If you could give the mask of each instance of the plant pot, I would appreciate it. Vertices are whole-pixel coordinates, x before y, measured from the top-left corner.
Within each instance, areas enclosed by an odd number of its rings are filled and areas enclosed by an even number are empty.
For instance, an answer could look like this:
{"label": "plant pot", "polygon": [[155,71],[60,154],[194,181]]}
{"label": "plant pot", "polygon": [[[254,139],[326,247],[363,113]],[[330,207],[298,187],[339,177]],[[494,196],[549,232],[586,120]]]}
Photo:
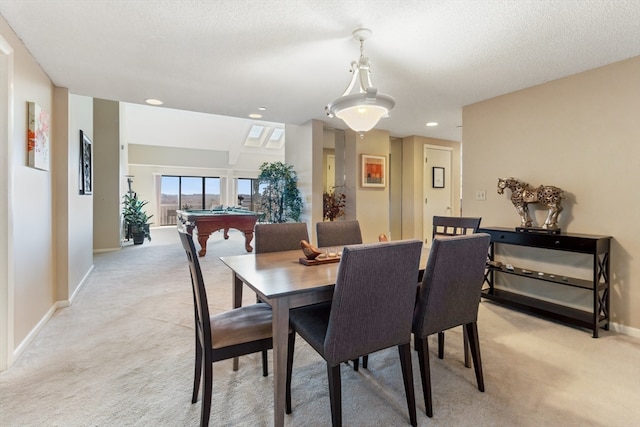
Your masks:
{"label": "plant pot", "polygon": [[144,243],[145,236],[145,232],[143,230],[142,232],[132,233],[134,246],[135,245],[139,245]]}

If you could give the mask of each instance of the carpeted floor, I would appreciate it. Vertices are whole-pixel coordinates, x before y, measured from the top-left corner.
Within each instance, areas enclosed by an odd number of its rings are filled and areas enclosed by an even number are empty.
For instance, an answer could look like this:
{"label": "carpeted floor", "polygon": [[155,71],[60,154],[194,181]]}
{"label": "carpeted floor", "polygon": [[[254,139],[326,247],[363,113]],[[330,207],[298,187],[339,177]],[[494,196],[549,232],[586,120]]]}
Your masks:
{"label": "carpeted floor", "polygon": [[[174,227],[152,229],[153,241],[140,246],[125,245],[121,251],[96,255],[93,273],[72,306],[58,311],[16,363],[0,376],[0,425],[5,426],[198,426],[201,403],[190,404],[193,375],[193,318],[192,297],[186,261]],[[435,338],[431,341],[434,417],[430,419],[425,416],[416,355],[412,354],[419,426],[640,426],[640,340],[605,330],[598,339],[591,338],[590,332],[530,316],[483,300],[480,307],[479,328],[486,392],[477,391],[473,370],[463,367],[461,330],[448,331],[445,360],[437,360]],[[370,355],[369,370],[354,372],[350,366],[342,365],[344,426],[409,426],[397,352],[393,349]],[[233,373],[230,360],[214,364],[214,392],[211,424],[218,426],[272,426],[272,376],[262,377],[259,354],[241,358],[241,369]],[[285,416],[286,426],[330,426],[330,414],[325,364],[300,338],[297,342],[293,378],[293,414]],[[225,310],[231,307],[231,272],[218,260],[218,255],[245,254],[242,234],[231,230],[228,242],[217,232],[210,238],[208,255],[201,260],[212,310]],[[253,303],[255,296],[245,290],[245,303]]]}

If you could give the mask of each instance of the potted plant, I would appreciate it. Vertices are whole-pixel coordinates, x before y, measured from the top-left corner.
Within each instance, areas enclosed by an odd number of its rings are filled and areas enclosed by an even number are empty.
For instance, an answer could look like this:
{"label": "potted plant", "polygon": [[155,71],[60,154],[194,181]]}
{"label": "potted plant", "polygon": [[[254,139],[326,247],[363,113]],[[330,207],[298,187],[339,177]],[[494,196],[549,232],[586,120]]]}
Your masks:
{"label": "potted plant", "polygon": [[261,203],[262,208],[266,214],[266,221],[274,223],[281,223],[290,220],[299,222],[302,209],[302,199],[297,184],[297,176],[292,166],[281,162],[265,163],[260,166],[260,172],[258,179],[260,185],[266,184],[262,192]]}
{"label": "potted plant", "polygon": [[144,206],[147,205],[148,201],[143,201],[138,199],[136,194],[132,195],[125,195],[123,198],[123,216],[127,226],[127,234],[133,237],[133,244],[143,244],[145,236],[150,242],[149,219],[154,215],[148,215],[144,209]]}
{"label": "potted plant", "polygon": [[338,193],[334,190],[332,193],[326,192],[323,193],[323,217],[325,220],[334,221],[335,219],[345,215],[344,209],[346,201],[346,195],[342,193]]}

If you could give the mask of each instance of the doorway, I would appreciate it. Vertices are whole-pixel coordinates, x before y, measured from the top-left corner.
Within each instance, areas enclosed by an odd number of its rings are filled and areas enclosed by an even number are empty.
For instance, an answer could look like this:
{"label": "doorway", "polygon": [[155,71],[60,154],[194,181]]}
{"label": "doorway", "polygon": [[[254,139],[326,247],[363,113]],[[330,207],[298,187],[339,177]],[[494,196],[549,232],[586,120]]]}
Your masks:
{"label": "doorway", "polygon": [[328,154],[326,157],[325,181],[325,191],[329,193],[333,191],[335,186],[335,154]]}
{"label": "doorway", "polygon": [[13,305],[13,253],[12,249],[13,239],[13,228],[11,212],[9,207],[12,196],[11,190],[12,156],[11,144],[9,143],[12,132],[13,102],[13,73],[14,55],[13,50],[6,40],[0,35],[0,130],[0,199],[0,232],[6,237],[0,240],[0,371],[6,370],[12,362],[13,356],[13,331],[14,325],[13,316],[14,312]]}
{"label": "doorway", "polygon": [[453,182],[451,178],[452,166],[452,148],[448,147],[429,145],[424,145],[424,151],[423,190],[424,205],[423,212],[423,239],[427,246],[431,247],[431,240],[433,232],[433,216],[452,216],[453,211],[452,207],[453,195]]}

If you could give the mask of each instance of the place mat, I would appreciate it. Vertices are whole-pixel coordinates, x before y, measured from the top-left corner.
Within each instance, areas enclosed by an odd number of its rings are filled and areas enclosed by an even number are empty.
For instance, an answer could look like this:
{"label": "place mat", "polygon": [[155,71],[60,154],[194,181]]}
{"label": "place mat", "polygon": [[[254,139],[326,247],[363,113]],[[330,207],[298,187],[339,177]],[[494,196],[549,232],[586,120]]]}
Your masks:
{"label": "place mat", "polygon": [[299,263],[308,266],[320,265],[321,264],[335,263],[340,261],[340,257],[336,256],[337,257],[318,258],[310,260],[304,257],[303,258],[299,258]]}

